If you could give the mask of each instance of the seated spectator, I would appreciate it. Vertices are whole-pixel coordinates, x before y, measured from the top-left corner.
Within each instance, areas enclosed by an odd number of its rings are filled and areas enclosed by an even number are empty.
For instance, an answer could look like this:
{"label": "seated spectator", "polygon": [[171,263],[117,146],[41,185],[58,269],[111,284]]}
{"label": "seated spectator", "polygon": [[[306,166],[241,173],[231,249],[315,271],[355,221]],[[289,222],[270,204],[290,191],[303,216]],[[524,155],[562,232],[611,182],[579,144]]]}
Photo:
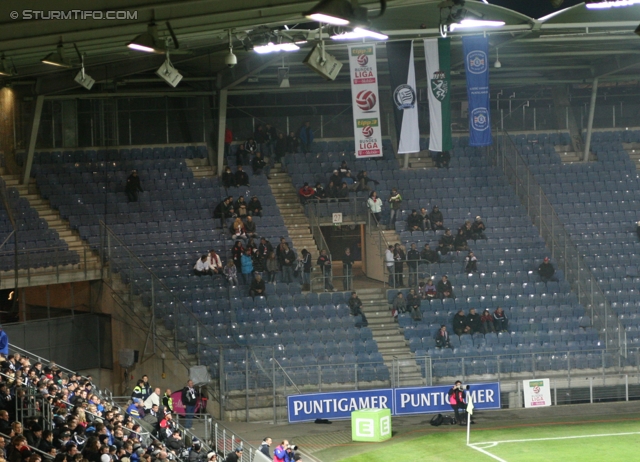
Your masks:
{"label": "seated spectator", "polygon": [[224,219],[232,217],[234,213],[233,208],[230,204],[231,204],[231,199],[228,197],[216,205],[213,214],[213,219]]}
{"label": "seated spectator", "polygon": [[371,191],[371,187],[370,184],[372,183],[377,186],[379,182],[373,179],[368,176],[368,172],[363,170],[358,173],[356,177],[356,181],[355,188],[356,191]]}
{"label": "seated spectator", "polygon": [[251,164],[254,175],[259,175],[263,173],[266,175],[267,179],[270,179],[270,167],[263,157],[261,153],[257,152],[252,160]]}
{"label": "seated spectator", "polygon": [[315,194],[315,190],[311,187],[309,186],[308,182],[305,182],[303,186],[298,191],[300,198],[302,204],[304,205],[308,201],[314,198]]}
{"label": "seated spectator", "polygon": [[508,332],[508,320],[502,308],[498,307],[494,313],[493,316],[494,323],[494,327],[496,332]]}
{"label": "seated spectator", "polygon": [[239,284],[237,276],[237,269],[234,264],[232,259],[229,259],[226,266],[224,268],[224,274],[231,286],[235,287]]}
{"label": "seated spectator", "polygon": [[193,270],[195,275],[198,276],[208,275],[212,275],[212,272],[207,261],[207,254],[203,254],[198,260],[194,266]]}
{"label": "seated spectator", "polygon": [[444,229],[443,219],[443,215],[436,204],[432,209],[431,213],[429,215],[429,219],[431,223],[432,230]]}
{"label": "seated spectator", "polygon": [[220,274],[223,272],[223,268],[221,260],[218,254],[212,248],[209,252],[207,259],[209,266],[213,274]]}
{"label": "seated spectator", "polygon": [[471,227],[472,229],[472,239],[476,240],[479,239],[487,239],[485,235],[484,234],[485,229],[486,231],[486,227],[483,222],[481,217],[480,216],[476,216],[474,222]]}
{"label": "seated spectator", "polygon": [[421,230],[423,231],[432,230],[432,227],[429,214],[426,209],[424,207],[420,209],[419,216],[422,222],[421,226]]}
{"label": "seated spectator", "polygon": [[405,313],[407,308],[406,301],[402,292],[399,291],[396,295],[392,303],[392,316],[394,317],[394,321],[397,322],[398,314]]}
{"label": "seated spectator", "polygon": [[444,151],[436,153],[435,158],[435,163],[437,168],[449,168],[449,165],[451,157],[449,151]]}
{"label": "seated spectator", "polygon": [[229,228],[232,235],[233,239],[246,239],[246,233],[244,224],[241,218],[237,217],[233,223]]}
{"label": "seated spectator", "polygon": [[481,317],[481,332],[484,334],[495,333],[494,321],[489,309],[485,309]]}
{"label": "seated spectator", "polygon": [[473,238],[473,234],[471,222],[469,220],[465,220],[464,224],[458,230],[462,230],[465,237],[468,240]]}
{"label": "seated spectator", "polygon": [[248,175],[245,171],[244,173],[243,166],[238,164],[237,169],[235,174],[236,186],[240,187],[241,186],[249,186],[249,179]]}
{"label": "seated spectator", "polygon": [[231,170],[229,166],[227,166],[224,171],[221,178],[222,183],[225,188],[235,187],[236,185],[236,179],[235,175],[231,172]]}
{"label": "seated spectator", "polygon": [[344,182],[342,182],[340,187],[336,192],[336,198],[341,202],[345,202],[348,200],[349,194],[349,190],[347,184]]}
{"label": "seated spectator", "polygon": [[247,205],[246,200],[245,202],[244,196],[239,196],[237,200],[234,205],[234,210],[237,216],[239,217],[243,217],[247,215],[248,214]]}
{"label": "seated spectator", "polygon": [[[245,143],[244,146],[248,156],[253,155],[257,152],[258,148],[258,144],[255,140],[251,135]],[[247,162],[243,164],[249,165],[248,164],[248,159],[247,157]]]}
{"label": "seated spectator", "polygon": [[129,176],[126,181],[125,191],[129,202],[137,202],[138,198],[138,193],[143,191],[141,185],[140,178],[137,173],[137,170],[132,170],[132,172]]}
{"label": "seated spectator", "polygon": [[471,250],[468,255],[465,258],[465,272],[469,273],[476,272],[477,272],[477,258]]}
{"label": "seated spectator", "polygon": [[295,132],[292,131],[287,137],[286,142],[286,153],[294,154],[299,152],[299,140],[295,133]]}
{"label": "seated spectator", "polygon": [[469,249],[465,235],[465,231],[461,228],[455,238],[454,243],[455,250],[459,252],[462,251],[468,251]]}
{"label": "seated spectator", "polygon": [[249,285],[251,283],[251,279],[254,271],[253,266],[253,259],[251,249],[245,249],[245,250],[241,257],[241,272],[243,279],[245,285]]}
{"label": "seated spectator", "polygon": [[333,181],[329,181],[326,191],[328,200],[329,199],[335,199],[337,196],[337,186]]}
{"label": "seated spectator", "polygon": [[428,300],[437,298],[437,290],[435,285],[434,284],[433,279],[429,278],[424,285],[423,290],[423,298]]}
{"label": "seated spectator", "polygon": [[246,143],[241,143],[240,145],[239,143],[236,153],[236,165],[248,165],[249,163],[250,154],[249,153],[246,149]]}
{"label": "seated spectator", "polygon": [[[257,238],[258,236],[256,232],[256,224],[253,220],[252,216],[248,215],[244,224],[246,235],[251,238]],[[252,246],[256,249],[258,248],[254,245]]]}
{"label": "seated spectator", "polygon": [[441,255],[446,255],[454,250],[454,238],[452,234],[450,229],[447,229],[444,235],[441,236],[438,247],[438,253]]}
{"label": "seated spectator", "polygon": [[250,286],[249,295],[253,297],[258,296],[265,296],[265,282],[262,278],[260,273],[256,273],[254,278]]}
{"label": "seated spectator", "polygon": [[416,295],[415,289],[411,289],[407,297],[407,304],[411,314],[413,320],[418,321],[422,320],[422,314],[420,308],[421,301],[421,297],[417,294]]}
{"label": "seated spectator", "polygon": [[342,182],[346,184],[349,191],[355,191],[355,188],[356,190],[354,178],[352,176],[350,171],[349,171],[342,177]]}
{"label": "seated spectator", "polygon": [[338,168],[340,176],[343,178],[347,176],[347,174],[350,174],[351,172],[350,168],[349,168],[347,163],[346,160],[343,160],[339,169]]}
{"label": "seated spectator", "polygon": [[329,179],[329,182],[334,184],[336,187],[340,187],[340,186],[342,182],[342,177],[337,169],[335,169]]}
{"label": "seated spectator", "polygon": [[327,192],[321,183],[317,183],[315,189],[315,199],[322,200],[327,198]]}
{"label": "seated spectator", "polygon": [[454,316],[453,321],[453,330],[455,334],[459,336],[471,333],[471,328],[467,324],[467,318],[465,315],[463,310],[459,310]]}
{"label": "seated spectator", "polygon": [[420,260],[428,264],[439,263],[440,261],[440,257],[437,251],[430,249],[430,244],[425,244],[425,245],[421,253]]}
{"label": "seated spectator", "polygon": [[467,316],[466,321],[467,325],[470,329],[469,333],[473,334],[481,331],[481,316],[476,312],[475,308],[471,308]]}
{"label": "seated spectator", "polygon": [[262,216],[262,206],[257,196],[252,196],[252,197],[248,204],[247,209],[248,214],[254,216]]}
{"label": "seated spectator", "polygon": [[437,348],[451,348],[450,340],[449,338],[449,334],[447,331],[446,325],[442,324],[436,335],[436,340],[435,338]]}
{"label": "seated spectator", "polygon": [[443,275],[441,279],[436,286],[437,290],[437,297],[442,299],[449,298],[455,298],[452,286],[446,275]]}
{"label": "seated spectator", "polygon": [[354,291],[349,299],[348,304],[352,316],[361,316],[362,322],[356,325],[356,327],[367,327],[368,323],[367,319],[362,309],[362,303],[358,296],[356,292]]}
{"label": "seated spectator", "polygon": [[413,209],[407,220],[407,231],[423,231],[423,222],[422,217],[418,214],[417,210]]}
{"label": "seated spectator", "polygon": [[555,272],[555,269],[551,263],[548,257],[545,257],[542,264],[539,265],[538,269],[538,273],[542,281],[546,283],[552,281],[558,282],[558,278],[554,276]]}

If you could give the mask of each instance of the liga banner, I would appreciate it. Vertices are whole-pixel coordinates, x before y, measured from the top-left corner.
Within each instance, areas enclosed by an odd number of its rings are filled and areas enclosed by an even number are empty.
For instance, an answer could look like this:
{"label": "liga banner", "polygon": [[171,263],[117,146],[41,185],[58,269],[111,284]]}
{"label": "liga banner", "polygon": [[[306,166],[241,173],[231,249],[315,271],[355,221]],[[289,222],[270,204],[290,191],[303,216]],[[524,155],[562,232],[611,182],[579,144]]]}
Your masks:
{"label": "liga banner", "polygon": [[420,152],[420,137],[418,121],[418,107],[416,93],[416,83],[414,62],[413,41],[407,39],[406,41],[390,42],[386,44],[394,110],[398,147],[398,154]]}
{"label": "liga banner", "polygon": [[430,119],[430,137],[429,150],[436,152],[450,151],[452,147],[451,116],[450,94],[451,88],[451,69],[450,38],[424,39],[425,56],[428,85],[428,95]]}
{"label": "liga banner", "polygon": [[524,400],[525,408],[552,406],[551,397],[550,379],[535,379],[533,380],[524,380],[523,382]]}
{"label": "liga banner", "polygon": [[469,146],[490,146],[492,142],[490,115],[489,74],[489,51],[488,38],[481,35],[476,36],[463,36],[463,47],[467,86],[470,133]]}
{"label": "liga banner", "polygon": [[375,44],[348,45],[349,55],[354,127],[354,137],[356,158],[383,157],[380,119],[377,65]]}

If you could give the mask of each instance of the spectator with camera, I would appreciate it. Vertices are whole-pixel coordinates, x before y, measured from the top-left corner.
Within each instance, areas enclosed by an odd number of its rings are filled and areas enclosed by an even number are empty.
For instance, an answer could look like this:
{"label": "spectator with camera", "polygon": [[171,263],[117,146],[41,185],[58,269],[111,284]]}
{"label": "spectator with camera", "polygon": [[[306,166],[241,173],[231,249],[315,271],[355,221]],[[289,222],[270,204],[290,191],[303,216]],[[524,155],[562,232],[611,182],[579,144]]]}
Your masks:
{"label": "spectator with camera", "polygon": [[295,452],[298,448],[296,445],[289,444],[288,440],[283,440],[280,445],[276,447],[274,451],[273,462],[290,462],[294,460]]}
{"label": "spectator with camera", "polygon": [[465,393],[461,381],[457,380],[453,387],[448,391],[449,403],[451,407],[454,411],[455,419],[461,426],[466,425],[466,406]]}

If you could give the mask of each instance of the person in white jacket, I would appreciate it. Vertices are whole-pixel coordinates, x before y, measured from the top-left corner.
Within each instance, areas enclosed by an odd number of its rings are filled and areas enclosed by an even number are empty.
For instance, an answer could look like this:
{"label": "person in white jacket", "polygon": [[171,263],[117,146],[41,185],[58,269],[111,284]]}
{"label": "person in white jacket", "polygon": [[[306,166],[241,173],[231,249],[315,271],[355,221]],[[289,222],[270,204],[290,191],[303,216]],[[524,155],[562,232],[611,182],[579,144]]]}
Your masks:
{"label": "person in white jacket", "polygon": [[394,271],[395,265],[394,252],[393,254],[394,247],[393,245],[389,245],[385,253],[385,265],[388,272],[389,277],[388,282],[390,287],[395,287],[395,280]]}
{"label": "person in white jacket", "polygon": [[375,218],[377,224],[379,224],[381,219],[382,201],[381,199],[377,197],[377,193],[374,191],[372,191],[367,202],[367,206],[370,210],[372,214]]}
{"label": "person in white jacket", "polygon": [[212,273],[207,260],[207,254],[204,254],[198,260],[194,266],[193,271],[194,269],[194,274],[198,276],[207,275],[211,275]]}

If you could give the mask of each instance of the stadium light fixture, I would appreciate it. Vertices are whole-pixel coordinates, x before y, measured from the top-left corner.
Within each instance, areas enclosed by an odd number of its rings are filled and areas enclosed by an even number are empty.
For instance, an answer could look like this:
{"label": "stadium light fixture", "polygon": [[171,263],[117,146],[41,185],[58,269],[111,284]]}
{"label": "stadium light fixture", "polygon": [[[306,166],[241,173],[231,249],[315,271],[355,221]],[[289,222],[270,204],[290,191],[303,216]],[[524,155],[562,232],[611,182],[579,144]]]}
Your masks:
{"label": "stadium light fixture", "polygon": [[459,22],[455,22],[449,25],[449,31],[454,31],[457,29],[468,29],[472,28],[493,27],[501,27],[505,25],[505,21],[497,21],[477,19],[464,19]]}
{"label": "stadium light fixture", "polygon": [[352,40],[357,39],[370,38],[378,40],[387,40],[388,36],[382,33],[371,27],[367,28],[361,27],[356,27],[349,31],[348,31],[332,35],[331,38],[333,40]]}
{"label": "stadium light fixture", "polygon": [[[302,14],[307,18],[322,23],[340,26],[350,25],[354,27],[368,27],[368,12],[367,8],[359,6],[357,0],[322,0],[312,9]],[[382,16],[386,10],[386,0],[380,0],[380,11],[377,17]]]}
{"label": "stadium light fixture", "polygon": [[12,62],[11,66],[8,65],[6,60],[5,57],[4,53],[3,53],[0,60],[0,76],[10,77],[17,74],[17,71],[14,64]]}
{"label": "stadium light fixture", "polygon": [[155,23],[151,22],[147,27],[147,31],[144,33],[137,36],[130,42],[126,45],[131,49],[144,52],[163,54],[166,52],[166,43],[158,38],[157,27]]}
{"label": "stadium light fixture", "polygon": [[300,47],[298,43],[302,44],[307,42],[302,42],[290,43],[292,42],[278,43],[268,42],[266,45],[254,46],[253,51],[260,54],[264,54],[283,51],[287,52],[291,52],[298,51]]}
{"label": "stadium light fixture", "polygon": [[60,41],[55,52],[50,53],[46,57],[41,60],[43,63],[59,67],[68,68],[72,67],[71,63],[65,58],[64,54],[64,50],[62,41]]}
{"label": "stadium light fixture", "polygon": [[620,7],[626,7],[640,4],[640,0],[595,0],[597,1],[591,0],[593,1],[587,1],[586,8],[591,9],[606,9]]}

